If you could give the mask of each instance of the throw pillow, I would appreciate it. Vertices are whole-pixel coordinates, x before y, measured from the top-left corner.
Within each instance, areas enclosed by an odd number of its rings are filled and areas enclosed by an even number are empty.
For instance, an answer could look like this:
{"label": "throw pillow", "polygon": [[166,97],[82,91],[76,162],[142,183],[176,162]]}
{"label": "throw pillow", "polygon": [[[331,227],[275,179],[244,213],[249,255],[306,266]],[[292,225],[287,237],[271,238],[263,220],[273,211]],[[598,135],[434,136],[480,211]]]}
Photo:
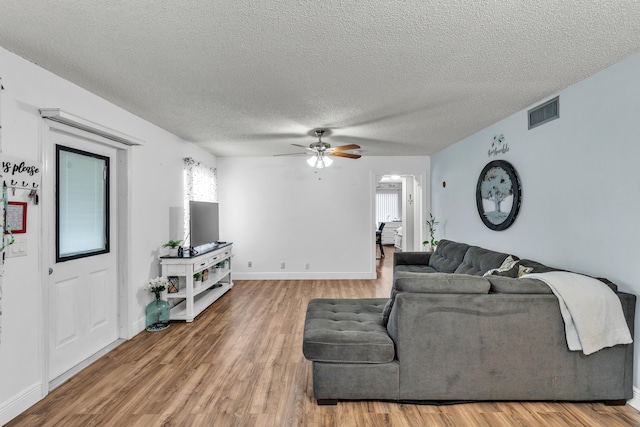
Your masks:
{"label": "throw pillow", "polygon": [[518,260],[514,260],[513,256],[508,256],[504,261],[500,267],[488,271],[482,276],[489,276],[493,275],[498,276],[509,277],[514,278],[519,277],[520,266]]}
{"label": "throw pillow", "polygon": [[534,270],[532,269],[534,268],[530,267],[519,266],[518,274],[517,277],[522,277],[523,275],[531,273]]}

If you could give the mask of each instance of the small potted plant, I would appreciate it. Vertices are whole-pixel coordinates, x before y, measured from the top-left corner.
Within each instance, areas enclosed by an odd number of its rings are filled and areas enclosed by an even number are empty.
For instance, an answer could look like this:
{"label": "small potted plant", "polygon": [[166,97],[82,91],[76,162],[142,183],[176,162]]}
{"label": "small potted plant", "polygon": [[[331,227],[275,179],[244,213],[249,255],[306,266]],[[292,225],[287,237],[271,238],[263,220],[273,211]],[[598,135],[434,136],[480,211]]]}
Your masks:
{"label": "small potted plant", "polygon": [[423,245],[427,246],[427,252],[433,252],[440,241],[435,240],[435,226],[440,223],[434,219],[436,218],[430,213],[429,215],[430,219],[426,220],[426,224],[429,229],[429,233],[430,237],[429,240],[422,241]]}
{"label": "small potted plant", "polygon": [[169,240],[168,242],[161,246],[170,248],[169,249],[169,256],[176,257],[178,256],[178,249],[180,245],[181,241],[182,240]]}
{"label": "small potted plant", "polygon": [[197,286],[201,284],[202,282],[202,274],[198,272],[193,275],[193,278],[196,283],[194,284]]}

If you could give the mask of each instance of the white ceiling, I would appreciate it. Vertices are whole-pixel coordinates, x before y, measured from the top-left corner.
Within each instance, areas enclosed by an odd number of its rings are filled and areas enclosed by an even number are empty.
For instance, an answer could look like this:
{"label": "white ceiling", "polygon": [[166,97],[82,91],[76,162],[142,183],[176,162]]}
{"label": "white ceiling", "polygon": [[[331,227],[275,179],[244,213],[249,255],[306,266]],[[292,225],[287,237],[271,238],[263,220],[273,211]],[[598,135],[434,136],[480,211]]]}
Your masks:
{"label": "white ceiling", "polygon": [[384,1],[334,0],[197,1],[189,0],[50,1],[1,0],[0,5],[0,46],[9,50],[220,156],[269,155],[301,151],[290,143],[307,144],[315,141],[311,131],[318,126],[332,131],[324,140],[334,145],[354,143],[362,145],[361,155],[429,155],[617,62],[640,49],[640,3],[636,0],[524,0],[388,0]]}

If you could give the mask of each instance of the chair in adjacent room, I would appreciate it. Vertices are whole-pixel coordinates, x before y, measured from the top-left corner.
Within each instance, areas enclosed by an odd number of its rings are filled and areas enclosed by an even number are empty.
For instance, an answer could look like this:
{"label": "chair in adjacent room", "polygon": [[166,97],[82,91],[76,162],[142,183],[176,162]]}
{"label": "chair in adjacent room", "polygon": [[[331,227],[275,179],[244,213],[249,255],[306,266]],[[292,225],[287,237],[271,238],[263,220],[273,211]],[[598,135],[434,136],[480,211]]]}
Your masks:
{"label": "chair in adjacent room", "polygon": [[381,255],[381,259],[385,257],[382,243],[382,231],[386,223],[382,222],[381,222],[377,230],[376,231],[376,238],[375,242],[379,247]]}

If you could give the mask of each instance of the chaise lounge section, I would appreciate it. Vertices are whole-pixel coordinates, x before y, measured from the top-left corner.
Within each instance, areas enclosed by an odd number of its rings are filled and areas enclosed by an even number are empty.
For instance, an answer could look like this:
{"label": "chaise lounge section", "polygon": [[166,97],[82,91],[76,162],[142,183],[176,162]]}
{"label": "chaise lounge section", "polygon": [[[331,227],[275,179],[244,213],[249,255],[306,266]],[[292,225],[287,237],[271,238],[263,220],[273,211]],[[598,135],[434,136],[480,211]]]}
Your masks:
{"label": "chaise lounge section", "polygon": [[[564,322],[558,299],[549,286],[540,280],[519,276],[523,270],[528,273],[548,272],[557,270],[533,261],[519,260],[510,271],[498,271],[509,255],[474,246],[444,240],[434,253],[396,253],[394,260],[394,281],[390,299],[314,299],[309,302],[304,328],[303,353],[312,362],[314,394],[319,404],[332,404],[340,400],[378,400],[412,402],[439,402],[520,400],[553,401],[603,401],[614,404],[622,404],[632,397],[633,344],[620,344],[604,348],[589,355],[568,349]],[[614,283],[603,281],[619,300],[624,322],[633,337],[636,296],[618,291]]]}

